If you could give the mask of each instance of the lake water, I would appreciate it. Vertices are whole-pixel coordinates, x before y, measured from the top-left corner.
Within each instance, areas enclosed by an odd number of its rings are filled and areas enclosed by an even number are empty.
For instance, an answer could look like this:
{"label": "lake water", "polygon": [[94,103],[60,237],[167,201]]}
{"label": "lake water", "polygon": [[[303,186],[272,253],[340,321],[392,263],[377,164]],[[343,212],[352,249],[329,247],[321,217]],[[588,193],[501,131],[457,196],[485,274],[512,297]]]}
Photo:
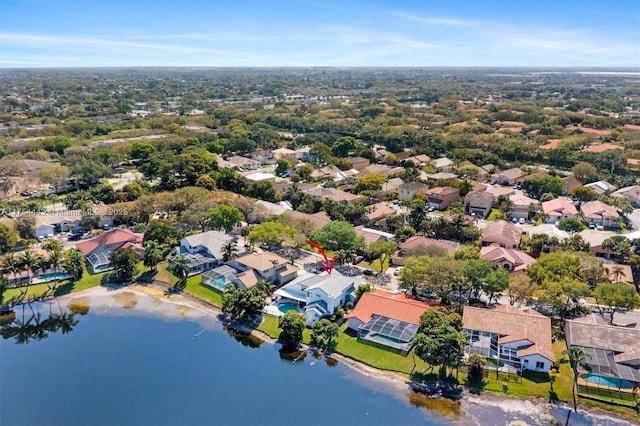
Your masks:
{"label": "lake water", "polygon": [[[69,299],[55,302],[17,308],[15,321],[3,326],[0,344],[0,425],[344,425],[506,425],[518,419],[530,424],[549,424],[551,416],[564,420],[565,409],[549,409],[520,401],[499,402],[465,401],[461,404],[431,400],[410,392],[405,385],[364,375],[346,365],[299,354],[292,357],[279,352],[278,346],[251,339],[237,338],[227,333],[212,315],[187,306],[173,304],[132,292],[117,292],[105,295],[75,298],[70,305],[73,314],[66,310]],[[601,418],[596,420],[579,415],[572,418],[572,424],[622,425],[627,423]]]}

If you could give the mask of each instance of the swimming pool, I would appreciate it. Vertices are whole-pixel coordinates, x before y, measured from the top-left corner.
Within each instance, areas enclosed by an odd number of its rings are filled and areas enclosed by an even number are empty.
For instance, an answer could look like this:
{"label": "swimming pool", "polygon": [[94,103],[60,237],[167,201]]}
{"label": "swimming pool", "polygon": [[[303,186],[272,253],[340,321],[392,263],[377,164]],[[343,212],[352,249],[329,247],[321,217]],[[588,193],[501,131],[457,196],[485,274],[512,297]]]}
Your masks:
{"label": "swimming pool", "polygon": [[42,274],[37,277],[40,281],[45,282],[56,280],[56,279],[61,280],[69,278],[70,276],[69,274],[62,272],[57,272],[55,273],[50,273]]}
{"label": "swimming pool", "polygon": [[585,381],[618,389],[633,389],[634,385],[630,382],[626,380],[615,378],[616,377],[603,376],[595,374],[585,374],[580,377]]}
{"label": "swimming pool", "polygon": [[280,303],[282,304],[278,304],[278,310],[284,314],[287,314],[285,313],[292,310],[297,311],[298,311],[298,307],[297,304],[293,303]]}

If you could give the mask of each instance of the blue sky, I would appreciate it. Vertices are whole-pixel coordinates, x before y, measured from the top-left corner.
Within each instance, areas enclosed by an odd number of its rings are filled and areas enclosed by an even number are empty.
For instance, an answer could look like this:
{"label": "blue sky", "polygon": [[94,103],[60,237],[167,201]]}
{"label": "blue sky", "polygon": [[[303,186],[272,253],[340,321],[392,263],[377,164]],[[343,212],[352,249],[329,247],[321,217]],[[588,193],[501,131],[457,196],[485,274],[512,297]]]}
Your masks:
{"label": "blue sky", "polygon": [[507,0],[395,1],[254,0],[194,0],[188,1],[106,0],[1,0],[0,5],[0,67],[157,66],[640,66],[640,1]]}

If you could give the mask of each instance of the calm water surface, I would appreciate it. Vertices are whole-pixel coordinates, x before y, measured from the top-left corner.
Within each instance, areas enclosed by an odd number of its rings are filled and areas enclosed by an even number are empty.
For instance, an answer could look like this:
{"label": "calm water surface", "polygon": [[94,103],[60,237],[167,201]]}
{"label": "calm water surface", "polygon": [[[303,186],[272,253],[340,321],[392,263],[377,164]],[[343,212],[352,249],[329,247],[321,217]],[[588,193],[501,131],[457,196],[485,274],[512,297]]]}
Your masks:
{"label": "calm water surface", "polygon": [[[464,402],[462,406],[446,401],[433,401],[407,391],[405,386],[366,376],[342,364],[299,354],[292,357],[280,353],[278,346],[234,337],[225,332],[214,318],[197,310],[130,293],[128,297],[105,296],[79,299],[83,308],[71,304],[75,311],[85,311],[91,305],[88,315],[70,314],[55,302],[33,306],[35,318],[28,307],[16,309],[16,319],[9,327],[3,326],[3,338],[0,342],[0,422],[1,426],[20,425],[437,425],[445,424],[474,425],[506,425],[517,419],[533,424],[549,424],[549,413],[536,407],[518,409],[524,403],[516,402],[511,408]],[[604,419],[595,421],[578,417],[572,424],[626,424]],[[563,418],[564,412],[556,409],[554,417]],[[15,344],[26,339],[27,344]]]}

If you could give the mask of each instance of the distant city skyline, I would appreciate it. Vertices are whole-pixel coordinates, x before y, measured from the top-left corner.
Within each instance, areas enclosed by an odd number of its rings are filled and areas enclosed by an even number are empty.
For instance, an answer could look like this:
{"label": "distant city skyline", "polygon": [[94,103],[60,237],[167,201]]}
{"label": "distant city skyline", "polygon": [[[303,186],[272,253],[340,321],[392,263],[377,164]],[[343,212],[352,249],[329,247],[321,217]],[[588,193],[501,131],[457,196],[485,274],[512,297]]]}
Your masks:
{"label": "distant city skyline", "polygon": [[0,68],[38,67],[175,66],[218,67],[253,66],[441,66],[640,67],[640,2],[635,0],[607,2],[561,1],[457,1],[453,2],[367,1],[278,0],[217,2],[202,0],[179,2],[141,0],[137,1],[6,0],[0,3]]}

